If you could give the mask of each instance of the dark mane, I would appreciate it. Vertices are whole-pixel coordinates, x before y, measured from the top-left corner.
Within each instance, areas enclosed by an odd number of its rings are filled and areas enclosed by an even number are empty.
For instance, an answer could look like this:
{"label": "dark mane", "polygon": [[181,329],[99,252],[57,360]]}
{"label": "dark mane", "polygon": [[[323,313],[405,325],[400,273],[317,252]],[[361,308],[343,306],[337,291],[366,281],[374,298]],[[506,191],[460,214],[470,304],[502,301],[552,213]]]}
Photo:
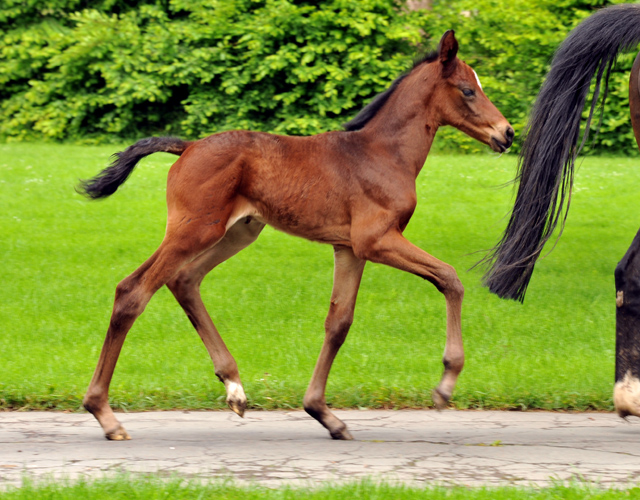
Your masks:
{"label": "dark mane", "polygon": [[403,80],[412,70],[423,63],[427,63],[435,61],[438,57],[438,52],[434,51],[426,54],[415,59],[412,68],[408,71],[396,78],[388,89],[377,95],[351,120],[342,126],[347,131],[356,131],[362,129],[378,112],[381,109]]}

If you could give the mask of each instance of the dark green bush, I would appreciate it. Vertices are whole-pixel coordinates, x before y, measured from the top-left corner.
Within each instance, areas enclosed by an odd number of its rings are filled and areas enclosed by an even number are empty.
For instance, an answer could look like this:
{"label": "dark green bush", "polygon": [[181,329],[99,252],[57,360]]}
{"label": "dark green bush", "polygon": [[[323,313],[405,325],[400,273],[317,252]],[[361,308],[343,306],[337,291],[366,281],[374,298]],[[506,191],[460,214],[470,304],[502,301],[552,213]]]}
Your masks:
{"label": "dark green bush", "polygon": [[[486,92],[517,130],[523,131],[528,111],[547,72],[554,50],[574,25],[597,8],[613,3],[605,0],[434,0],[432,11],[408,12],[398,0],[141,0],[135,1],[113,0],[3,0],[0,18],[0,138],[114,141],[171,133],[194,139],[223,129],[246,128],[292,134],[311,134],[338,128],[374,95],[387,87],[424,46],[434,48],[445,29],[455,28],[460,44],[460,55],[478,71]],[[633,60],[632,54],[622,56],[613,78],[597,151],[630,152],[636,150],[628,117],[627,74]],[[439,133],[440,148],[473,151],[482,147],[448,127]]]}
{"label": "dark green bush", "polygon": [[56,139],[98,137],[131,137],[168,132],[197,137],[224,129],[249,128],[295,134],[309,134],[335,128],[376,92],[383,90],[395,76],[405,70],[422,37],[418,29],[420,13],[403,14],[390,0],[334,0],[323,2],[278,0],[173,0],[169,2],[138,2],[135,9],[120,9],[117,2],[104,1],[96,7],[73,12],[81,2],[62,2],[56,9],[20,11],[19,2],[2,21],[10,25],[9,16],[28,19],[8,31],[3,41],[0,77],[3,119],[0,130],[3,135],[24,139],[42,137]]}

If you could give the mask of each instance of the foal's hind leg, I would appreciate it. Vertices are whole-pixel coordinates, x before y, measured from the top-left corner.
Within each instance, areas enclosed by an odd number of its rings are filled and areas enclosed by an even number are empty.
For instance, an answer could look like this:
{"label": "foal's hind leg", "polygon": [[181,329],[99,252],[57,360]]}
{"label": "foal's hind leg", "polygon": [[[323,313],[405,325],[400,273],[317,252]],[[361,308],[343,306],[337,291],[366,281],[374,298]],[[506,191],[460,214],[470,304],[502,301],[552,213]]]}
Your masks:
{"label": "foal's hind leg", "polygon": [[353,320],[353,314],[358,290],[364,268],[365,261],[358,259],[350,248],[342,247],[334,247],[335,266],[334,271],[334,282],[329,313],[325,322],[325,340],[310,383],[305,395],[303,403],[307,413],[316,419],[329,431],[332,438],[346,440],[353,439],[346,425],[331,412],[326,404],[325,395],[326,384],[332,364],[347,335]]}
{"label": "foal's hind leg", "polygon": [[116,418],[108,402],[108,390],[116,363],[127,333],[155,292],[172,278],[181,268],[219,240],[224,236],[224,225],[220,227],[189,227],[189,230],[179,228],[168,232],[158,250],[139,268],[117,286],[113,310],[106,337],[97,366],[83,402],[84,407],[96,417],[104,431],[107,439],[120,440],[130,439],[128,434]]}
{"label": "foal's hind leg", "polygon": [[256,240],[265,225],[249,217],[240,220],[228,230],[223,239],[213,248],[185,267],[166,284],[183,308],[202,340],[214,364],[216,376],[224,383],[227,393],[227,403],[231,409],[239,415],[243,416],[247,401],[240,379],[237,365],[212,321],[202,301],[199,287],[205,276],[214,268],[237,253]]}

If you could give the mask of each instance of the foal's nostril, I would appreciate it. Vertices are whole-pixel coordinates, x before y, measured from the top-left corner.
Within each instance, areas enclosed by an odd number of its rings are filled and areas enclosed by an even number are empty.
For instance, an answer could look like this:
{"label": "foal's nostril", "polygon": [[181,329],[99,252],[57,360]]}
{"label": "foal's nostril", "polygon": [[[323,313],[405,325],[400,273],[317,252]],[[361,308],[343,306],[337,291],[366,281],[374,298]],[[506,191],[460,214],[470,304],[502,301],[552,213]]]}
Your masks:
{"label": "foal's nostril", "polygon": [[510,126],[506,128],[505,135],[508,145],[510,146],[513,142],[515,135],[514,129]]}

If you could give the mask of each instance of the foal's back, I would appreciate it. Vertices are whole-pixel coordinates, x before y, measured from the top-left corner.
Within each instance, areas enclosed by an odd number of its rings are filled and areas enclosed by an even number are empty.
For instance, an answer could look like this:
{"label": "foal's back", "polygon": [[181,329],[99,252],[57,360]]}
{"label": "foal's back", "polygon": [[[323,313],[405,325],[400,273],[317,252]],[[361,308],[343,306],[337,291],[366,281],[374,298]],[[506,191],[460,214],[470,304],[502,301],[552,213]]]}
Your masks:
{"label": "foal's back", "polygon": [[173,212],[180,212],[183,218],[185,209],[196,217],[206,218],[207,208],[218,214],[217,208],[227,205],[231,208],[228,228],[244,217],[253,217],[280,230],[315,241],[336,244],[347,244],[350,240],[351,200],[362,191],[363,171],[372,159],[365,134],[357,132],[330,132],[309,137],[294,137],[247,131],[232,131],[216,134],[192,143],[173,166],[169,174],[167,196],[170,220]]}

